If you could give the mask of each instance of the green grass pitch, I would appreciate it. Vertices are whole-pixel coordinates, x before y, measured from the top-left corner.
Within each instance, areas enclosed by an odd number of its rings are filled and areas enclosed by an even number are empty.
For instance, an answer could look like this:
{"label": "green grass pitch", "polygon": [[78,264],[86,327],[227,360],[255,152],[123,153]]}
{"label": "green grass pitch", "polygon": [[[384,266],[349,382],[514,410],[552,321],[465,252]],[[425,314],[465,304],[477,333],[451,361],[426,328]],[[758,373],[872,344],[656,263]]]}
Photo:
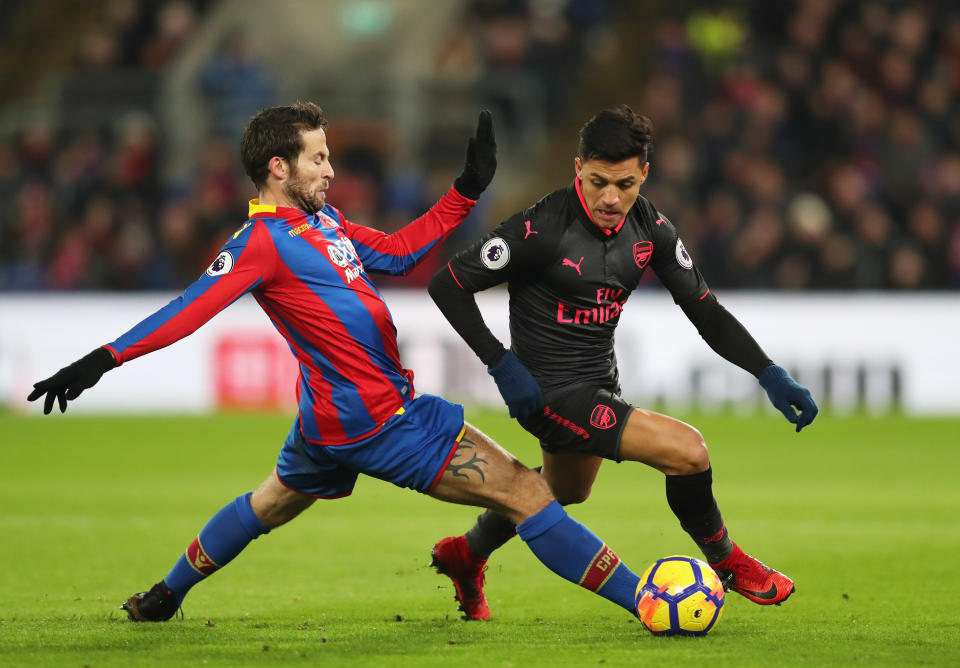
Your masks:
{"label": "green grass pitch", "polygon": [[[717,496],[733,537],[748,551],[795,578],[799,591],[782,607],[761,608],[731,593],[720,623],[707,638],[654,638],[619,608],[547,572],[516,538],[491,558],[487,589],[495,620],[467,624],[458,618],[451,585],[428,567],[430,547],[437,538],[466,530],[476,513],[363,477],[352,497],[318,503],[297,520],[256,541],[232,564],[195,588],[184,604],[184,618],[164,624],[131,624],[117,607],[125,597],[158,581],[212,513],[241,492],[254,488],[271,470],[291,418],[271,415],[224,415],[208,417],[0,416],[0,666],[256,665],[431,666],[751,666],[847,666],[960,665],[960,420],[823,416],[799,436],[779,416],[679,415],[701,429],[712,451]],[[637,573],[659,556],[695,551],[665,505],[662,476],[640,464],[604,464],[590,501],[568,510],[605,539]],[[531,466],[539,462],[536,443],[500,412],[471,412],[468,417]]]}

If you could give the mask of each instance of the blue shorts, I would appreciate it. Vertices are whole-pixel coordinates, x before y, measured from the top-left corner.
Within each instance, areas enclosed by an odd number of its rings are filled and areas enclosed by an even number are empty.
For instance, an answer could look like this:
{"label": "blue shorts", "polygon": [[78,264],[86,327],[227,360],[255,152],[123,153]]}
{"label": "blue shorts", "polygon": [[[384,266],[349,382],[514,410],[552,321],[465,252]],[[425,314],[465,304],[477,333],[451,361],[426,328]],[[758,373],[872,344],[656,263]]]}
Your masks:
{"label": "blue shorts", "polygon": [[336,498],[346,496],[352,492],[359,474],[364,474],[421,492],[429,492],[436,485],[456,450],[465,428],[462,406],[450,403],[437,396],[423,394],[406,403],[373,435],[352,443],[340,445],[317,445],[303,440],[298,418],[281,449],[277,464],[277,475],[282,484],[292,489],[317,498]]}

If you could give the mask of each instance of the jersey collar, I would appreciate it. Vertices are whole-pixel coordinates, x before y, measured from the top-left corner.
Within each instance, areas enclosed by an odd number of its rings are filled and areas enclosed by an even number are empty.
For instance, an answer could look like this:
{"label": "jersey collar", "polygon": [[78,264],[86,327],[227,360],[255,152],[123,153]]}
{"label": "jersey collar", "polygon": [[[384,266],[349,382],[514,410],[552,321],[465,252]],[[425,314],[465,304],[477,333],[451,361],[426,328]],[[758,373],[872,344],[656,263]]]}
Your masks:
{"label": "jersey collar", "polygon": [[267,216],[288,219],[306,216],[307,214],[295,208],[278,206],[274,205],[261,204],[258,198],[254,198],[249,201],[248,206],[248,217],[252,218],[256,216]]}
{"label": "jersey collar", "polygon": [[576,193],[582,208],[590,222],[595,226],[597,230],[607,236],[611,236],[619,232],[622,228],[626,219],[626,215],[615,228],[605,228],[598,225],[591,215],[583,197],[580,183],[581,179],[579,177],[575,177],[574,182]]}

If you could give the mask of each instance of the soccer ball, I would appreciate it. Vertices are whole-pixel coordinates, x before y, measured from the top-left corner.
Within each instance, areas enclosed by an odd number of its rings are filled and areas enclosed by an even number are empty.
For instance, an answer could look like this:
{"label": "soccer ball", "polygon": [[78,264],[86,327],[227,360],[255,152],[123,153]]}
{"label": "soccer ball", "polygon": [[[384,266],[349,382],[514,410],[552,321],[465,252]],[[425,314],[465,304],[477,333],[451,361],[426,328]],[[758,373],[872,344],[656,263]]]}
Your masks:
{"label": "soccer ball", "polygon": [[704,636],[715,626],[722,613],[724,602],[724,590],[720,579],[708,564],[691,556],[675,555],[656,560],[642,575],[636,591],[636,604],[639,618],[644,627],[655,635],[669,636],[673,635]]}

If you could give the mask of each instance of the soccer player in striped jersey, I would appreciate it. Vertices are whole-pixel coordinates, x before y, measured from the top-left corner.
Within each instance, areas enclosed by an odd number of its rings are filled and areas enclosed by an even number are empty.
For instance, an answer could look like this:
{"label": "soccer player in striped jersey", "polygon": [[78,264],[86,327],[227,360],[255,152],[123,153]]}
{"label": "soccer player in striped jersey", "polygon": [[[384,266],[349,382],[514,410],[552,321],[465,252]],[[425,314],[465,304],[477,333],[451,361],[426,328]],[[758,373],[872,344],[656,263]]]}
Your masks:
{"label": "soccer player in striped jersey", "polygon": [[495,175],[496,147],[490,112],[480,112],[476,134],[468,140],[465,166],[448,192],[425,214],[392,235],[352,223],[325,199],[334,176],[324,114],[317,105],[302,103],[263,110],[250,121],[240,142],[244,168],[258,190],[258,198],[250,202],[249,217],[226,242],[205,273],[180,296],[114,340],[35,385],[28,400],[43,398],[45,414],[58,402],[61,411],[108,370],[184,338],[245,293],[251,292],[299,362],[298,415],[280,451],[276,468],[255,491],[242,494],[218,511],[194,538],[166,576],[149,590],[132,595],[122,605],[133,621],[166,621],[176,613],[190,588],[228,563],[255,539],[294,518],[317,500],[349,496],[361,472],[446,501],[490,508],[506,516],[537,557],[552,571],[609,599],[634,614],[637,577],[606,544],[562,510],[543,479],[464,420],[462,407],[431,395],[415,395],[412,372],[400,363],[394,323],[369,273],[405,274],[462,222]]}

